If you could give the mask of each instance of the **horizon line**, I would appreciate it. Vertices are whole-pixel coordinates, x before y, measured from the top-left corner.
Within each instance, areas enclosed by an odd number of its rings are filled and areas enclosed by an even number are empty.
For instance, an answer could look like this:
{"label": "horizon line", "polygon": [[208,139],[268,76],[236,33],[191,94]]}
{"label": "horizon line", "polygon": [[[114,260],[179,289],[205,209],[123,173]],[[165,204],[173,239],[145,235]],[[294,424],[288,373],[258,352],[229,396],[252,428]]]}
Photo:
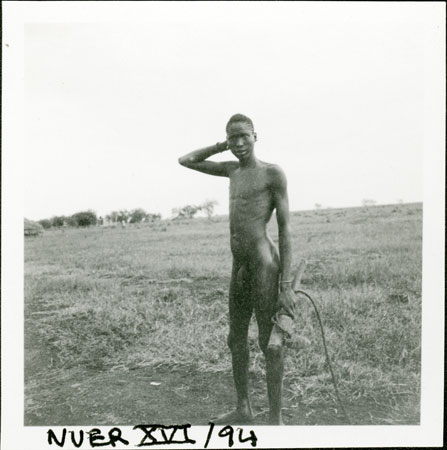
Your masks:
{"label": "horizon line", "polygon": [[[289,210],[289,214],[300,212],[318,211],[331,210],[350,209],[357,208],[369,208],[383,206],[397,206],[402,205],[423,204],[423,200],[419,201],[415,201],[387,203],[379,203],[379,202],[369,205],[355,205],[339,207],[337,206],[325,206],[310,208]],[[30,219],[26,216],[24,216],[24,219],[31,220],[37,222],[55,217],[71,217],[71,215],[86,211],[91,211],[95,213],[99,218],[104,216],[97,214],[94,209],[86,209],[79,211],[75,212],[69,215],[60,215],[54,214],[50,216],[39,219]],[[161,215],[161,220],[172,220],[173,216],[168,216],[164,217],[162,213],[153,213]],[[216,214],[212,217],[227,217],[229,214]],[[138,208],[133,208],[126,211],[131,211],[134,209],[140,209]],[[126,209],[118,209],[115,211],[121,211]],[[195,218],[201,218],[200,214],[199,216]]]}

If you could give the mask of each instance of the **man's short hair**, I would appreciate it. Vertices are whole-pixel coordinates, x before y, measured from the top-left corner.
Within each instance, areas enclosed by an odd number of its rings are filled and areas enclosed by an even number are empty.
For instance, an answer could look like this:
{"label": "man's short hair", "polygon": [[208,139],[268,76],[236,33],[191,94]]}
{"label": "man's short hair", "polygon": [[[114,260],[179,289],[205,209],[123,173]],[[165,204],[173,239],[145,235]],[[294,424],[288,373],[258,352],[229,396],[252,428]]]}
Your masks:
{"label": "man's short hair", "polygon": [[254,126],[252,120],[248,117],[242,114],[234,114],[229,120],[226,126],[226,130],[228,133],[228,130],[231,124],[237,122],[243,122],[247,124],[251,127],[252,131],[254,131]]}

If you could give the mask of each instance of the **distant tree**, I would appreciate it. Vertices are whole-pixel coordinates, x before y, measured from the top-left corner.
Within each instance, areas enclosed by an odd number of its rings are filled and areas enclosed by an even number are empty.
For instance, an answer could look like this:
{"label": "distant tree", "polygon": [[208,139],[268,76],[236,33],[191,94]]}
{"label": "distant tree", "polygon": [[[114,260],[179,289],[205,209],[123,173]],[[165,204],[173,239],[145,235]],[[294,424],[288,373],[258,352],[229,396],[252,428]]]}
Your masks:
{"label": "distant tree", "polygon": [[366,207],[371,206],[373,206],[377,204],[376,200],[372,199],[363,199],[362,202],[362,206]]}
{"label": "distant tree", "polygon": [[136,209],[131,210],[129,214],[130,218],[129,222],[132,223],[139,223],[144,220],[147,216],[148,215],[144,209],[140,208],[136,208]]}
{"label": "distant tree", "polygon": [[77,227],[85,227],[93,225],[96,225],[97,221],[97,217],[95,212],[90,210],[86,211],[82,211],[74,214],[70,217],[75,221]]}
{"label": "distant tree", "polygon": [[24,221],[24,235],[27,236],[37,236],[43,233],[44,230],[42,225],[40,223],[29,220],[25,218]]}
{"label": "distant tree", "polygon": [[54,216],[50,219],[52,227],[60,227],[64,226],[66,219],[66,217],[64,216]]}
{"label": "distant tree", "polygon": [[117,211],[112,211],[110,214],[106,215],[106,220],[110,222],[115,223],[117,222],[118,215],[119,215]]}
{"label": "distant tree", "polygon": [[174,208],[172,211],[173,215],[175,215],[174,219],[181,219],[183,218],[190,219],[194,218],[195,214],[199,211],[200,211],[201,207],[196,205],[187,205],[180,208]]}
{"label": "distant tree", "polygon": [[129,211],[125,210],[119,210],[117,216],[117,222],[119,222],[123,224],[128,222],[129,220],[130,215]]}
{"label": "distant tree", "polygon": [[206,200],[201,206],[200,204],[200,209],[205,212],[209,220],[211,218],[214,213],[214,210],[215,206],[219,203],[215,200]]}
{"label": "distant tree", "polygon": [[153,214],[155,213],[147,213],[145,220],[149,222],[153,222],[156,221],[161,220],[161,214],[159,213]]}
{"label": "distant tree", "polygon": [[399,204],[403,204],[403,199],[398,199],[397,202]]}
{"label": "distant tree", "polygon": [[201,209],[201,207],[196,205],[186,205],[183,209],[182,207],[182,212],[185,217],[189,219],[194,217]]}
{"label": "distant tree", "polygon": [[319,203],[315,203],[315,205],[314,203],[315,209],[321,209],[322,207],[323,206]]}
{"label": "distant tree", "polygon": [[77,218],[75,215],[74,215],[64,218],[64,225],[66,225],[72,227],[78,227],[78,223]]}
{"label": "distant tree", "polygon": [[37,222],[45,229],[47,229],[51,228],[52,224],[50,219],[42,219]]}

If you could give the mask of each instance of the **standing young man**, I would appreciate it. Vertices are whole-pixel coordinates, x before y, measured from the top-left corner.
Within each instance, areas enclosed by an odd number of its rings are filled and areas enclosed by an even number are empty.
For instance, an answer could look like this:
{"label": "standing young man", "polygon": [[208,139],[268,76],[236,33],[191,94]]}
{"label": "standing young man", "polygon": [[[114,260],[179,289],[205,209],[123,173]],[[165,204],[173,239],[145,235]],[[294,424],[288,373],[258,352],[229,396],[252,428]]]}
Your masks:
{"label": "standing young man", "polygon": [[[257,138],[251,119],[239,113],[231,117],[226,127],[227,138],[225,142],[191,152],[179,158],[179,163],[184,166],[211,175],[228,177],[230,181],[230,219],[231,247],[233,259],[229,298],[230,329],[228,343],[232,356],[233,375],[237,394],[236,410],[218,417],[214,422],[225,424],[242,424],[251,422],[253,416],[248,396],[248,366],[249,362],[248,333],[249,323],[254,309],[259,331],[259,345],[266,358],[266,368],[268,395],[270,408],[269,424],[282,425],[281,405],[283,370],[283,347],[267,348],[272,326],[272,318],[277,310],[282,307],[293,317],[295,309],[291,280],[291,241],[289,227],[289,213],[286,176],[278,166],[258,160],[253,152]],[[274,210],[276,210],[279,238],[279,253],[265,230]],[[212,156],[230,149],[238,161],[213,162],[207,159]]]}

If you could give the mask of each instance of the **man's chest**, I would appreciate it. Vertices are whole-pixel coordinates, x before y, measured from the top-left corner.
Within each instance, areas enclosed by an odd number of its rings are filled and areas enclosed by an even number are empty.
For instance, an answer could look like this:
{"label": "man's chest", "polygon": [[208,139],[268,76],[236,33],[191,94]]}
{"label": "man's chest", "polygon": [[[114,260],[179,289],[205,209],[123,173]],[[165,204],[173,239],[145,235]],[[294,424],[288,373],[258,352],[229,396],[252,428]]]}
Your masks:
{"label": "man's chest", "polygon": [[264,170],[248,170],[236,173],[230,177],[230,197],[233,199],[250,199],[254,197],[262,196],[270,194],[269,183],[267,176]]}

